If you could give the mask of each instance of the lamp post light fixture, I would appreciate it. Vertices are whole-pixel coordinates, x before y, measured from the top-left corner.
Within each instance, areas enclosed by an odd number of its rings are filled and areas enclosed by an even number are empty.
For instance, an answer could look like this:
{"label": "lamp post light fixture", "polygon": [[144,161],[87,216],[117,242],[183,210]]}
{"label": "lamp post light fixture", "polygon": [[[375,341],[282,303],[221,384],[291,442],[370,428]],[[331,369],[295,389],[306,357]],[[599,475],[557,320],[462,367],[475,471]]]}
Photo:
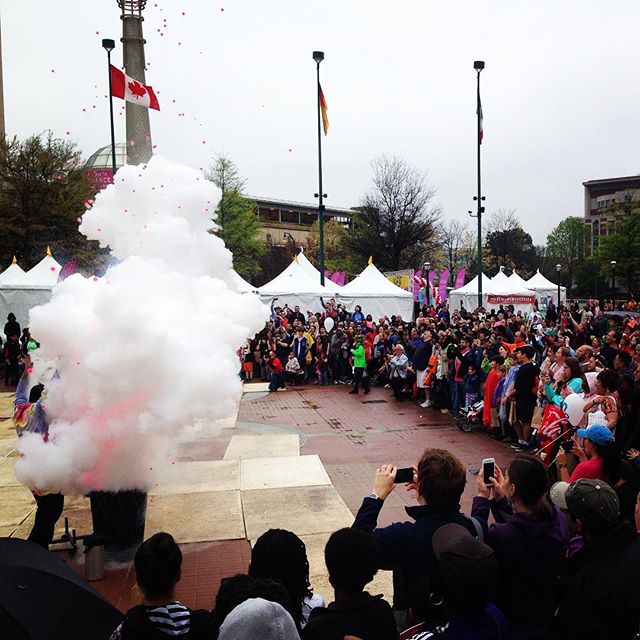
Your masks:
{"label": "lamp post light fixture", "polygon": [[477,194],[474,198],[477,202],[477,220],[478,268],[478,308],[482,307],[482,271],[483,267],[482,252],[482,214],[485,208],[482,203],[486,199],[482,196],[481,185],[481,153],[482,131],[482,111],[480,95],[480,73],[485,67],[485,61],[478,60],[474,62],[474,69],[477,75],[477,107],[476,111],[477,119]]}
{"label": "lamp post light fixture", "polygon": [[115,47],[115,41],[112,39],[102,39],[102,47],[107,51],[109,85],[109,96],[110,118],[111,149],[112,165],[112,180],[115,180],[115,174],[117,170],[116,162],[115,147],[114,117],[113,106],[112,82],[111,73],[111,52]]}
{"label": "lamp post light fixture", "polygon": [[617,262],[613,259],[610,264],[612,271],[612,293],[613,307],[615,311],[616,299],[616,270]]}
{"label": "lamp post light fixture", "polygon": [[324,263],[324,213],[325,207],[322,200],[327,197],[323,190],[322,155],[321,133],[322,129],[321,100],[320,69],[320,64],[324,59],[324,52],[320,51],[314,51],[312,57],[316,64],[317,94],[317,125],[318,147],[318,191],[315,195],[318,199],[319,242],[319,259],[320,281],[321,285],[325,284]]}
{"label": "lamp post light fixture", "polygon": [[430,262],[426,261],[423,266],[423,269],[426,274],[426,283],[425,287],[426,293],[426,304],[427,308],[429,307],[431,302],[430,299],[430,285],[429,281],[430,269]]}
{"label": "lamp post light fixture", "polygon": [[557,307],[559,311],[561,304],[561,291],[560,278],[561,264],[557,263],[559,264],[556,264],[557,278],[558,283],[557,286]]}

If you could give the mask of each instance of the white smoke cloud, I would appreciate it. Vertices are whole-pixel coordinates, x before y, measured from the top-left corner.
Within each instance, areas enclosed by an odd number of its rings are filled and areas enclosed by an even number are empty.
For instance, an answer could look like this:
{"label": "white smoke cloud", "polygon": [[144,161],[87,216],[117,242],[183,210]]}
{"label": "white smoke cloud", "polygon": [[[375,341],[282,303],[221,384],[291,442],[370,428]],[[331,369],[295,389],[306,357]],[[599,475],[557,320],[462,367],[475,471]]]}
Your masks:
{"label": "white smoke cloud", "polygon": [[15,463],[18,479],[32,487],[81,492],[149,487],[167,452],[182,434],[197,429],[215,430],[215,422],[234,413],[241,394],[237,348],[263,326],[269,311],[254,295],[237,293],[230,284],[231,255],[219,238],[208,231],[221,192],[197,171],[155,157],[145,166],[126,166],[119,170],[115,183],[97,195],[93,207],[83,215],[80,232],[110,248],[112,255],[122,261],[99,279],[72,275],[55,288],[51,302],[30,311],[30,329],[41,343],[35,373],[54,367],[58,375],[48,383],[45,407],[50,424],[48,443],[35,435],[24,435],[18,447],[23,456]]}

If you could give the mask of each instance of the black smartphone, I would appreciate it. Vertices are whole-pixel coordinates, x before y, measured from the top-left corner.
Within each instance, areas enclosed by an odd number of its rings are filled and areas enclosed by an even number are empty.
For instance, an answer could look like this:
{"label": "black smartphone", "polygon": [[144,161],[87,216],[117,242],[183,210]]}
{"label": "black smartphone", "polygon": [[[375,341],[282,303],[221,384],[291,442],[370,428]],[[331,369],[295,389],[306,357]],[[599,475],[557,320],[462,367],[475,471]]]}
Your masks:
{"label": "black smartphone", "polygon": [[482,460],[482,465],[483,481],[485,485],[492,485],[491,478],[495,476],[495,458],[487,458]]}
{"label": "black smartphone", "polygon": [[414,478],[414,472],[413,468],[399,468],[397,470],[394,482],[397,484],[402,484],[409,483],[413,482]]}

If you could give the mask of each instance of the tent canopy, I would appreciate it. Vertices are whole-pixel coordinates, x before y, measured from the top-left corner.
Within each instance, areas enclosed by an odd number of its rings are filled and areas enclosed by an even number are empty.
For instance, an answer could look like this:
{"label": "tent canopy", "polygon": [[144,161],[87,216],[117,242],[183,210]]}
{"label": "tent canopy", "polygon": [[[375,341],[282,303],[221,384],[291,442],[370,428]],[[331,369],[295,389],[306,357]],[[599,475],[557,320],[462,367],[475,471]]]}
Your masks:
{"label": "tent canopy", "polygon": [[[304,253],[303,247],[297,255],[297,261],[307,274],[311,276],[318,284],[321,280],[321,274],[319,270],[311,263]],[[330,286],[332,290],[340,287],[334,283]],[[327,280],[325,277],[325,283]]]}
{"label": "tent canopy", "polygon": [[233,268],[230,272],[230,285],[237,291],[242,293],[247,292],[256,292],[256,287],[255,287],[239,275]]}
{"label": "tent canopy", "polygon": [[25,275],[25,271],[18,265],[14,256],[12,264],[0,274],[0,284],[7,286],[19,286],[19,284],[23,279]]}
{"label": "tent canopy", "polygon": [[509,280],[515,284],[516,284],[523,288],[531,288],[529,287],[528,287],[526,282],[514,269],[512,273],[509,277]]}
{"label": "tent canopy", "polygon": [[[532,278],[529,279],[526,286],[534,291],[542,304],[546,305],[549,300],[557,301],[558,286],[546,278],[538,269]],[[560,286],[560,294],[561,302],[566,302],[566,287]]]}
{"label": "tent canopy", "polygon": [[348,295],[357,295],[363,297],[369,297],[379,295],[398,297],[402,298],[407,297],[413,298],[413,294],[397,286],[384,276],[377,268],[374,264],[369,264],[361,273],[361,274],[341,288],[341,294]]}
{"label": "tent canopy", "polygon": [[406,320],[413,317],[413,294],[395,285],[389,280],[371,263],[356,278],[339,289],[339,300],[345,305],[348,310],[353,311],[356,305],[360,305],[365,314],[370,314],[376,320],[383,316],[399,315]]}
{"label": "tent canopy", "polygon": [[20,286],[29,287],[54,287],[57,283],[59,273],[62,267],[49,253],[37,264],[33,268],[27,272],[19,283]]}
{"label": "tent canopy", "polygon": [[288,267],[272,280],[258,289],[261,299],[269,304],[274,296],[278,298],[278,307],[287,304],[291,307],[298,305],[303,312],[309,310],[314,312],[323,310],[320,297],[330,298],[335,296],[338,287],[334,283],[324,286],[320,284],[319,275],[316,281],[300,263],[296,256]]}

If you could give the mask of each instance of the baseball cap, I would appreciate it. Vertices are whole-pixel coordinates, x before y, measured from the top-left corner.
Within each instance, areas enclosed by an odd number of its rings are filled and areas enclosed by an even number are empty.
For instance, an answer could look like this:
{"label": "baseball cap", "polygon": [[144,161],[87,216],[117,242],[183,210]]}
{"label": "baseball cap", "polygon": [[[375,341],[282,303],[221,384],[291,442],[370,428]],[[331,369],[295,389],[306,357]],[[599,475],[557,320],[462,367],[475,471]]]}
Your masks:
{"label": "baseball cap", "polygon": [[491,596],[496,590],[500,581],[500,574],[493,549],[476,538],[466,529],[458,524],[451,523],[441,526],[434,534],[432,540],[432,547],[439,566],[443,582],[449,593],[457,599],[485,599]]}
{"label": "baseball cap", "polygon": [[618,521],[620,513],[618,497],[613,489],[603,481],[583,478],[572,483],[560,482],[554,484],[550,492],[550,497],[553,503],[568,510],[571,516],[582,521],[588,528],[600,530],[614,524]]}
{"label": "baseball cap", "polygon": [[584,428],[578,429],[576,434],[580,437],[589,439],[592,442],[598,445],[605,445],[614,440],[614,436],[610,429],[603,425],[599,424],[594,424]]}

